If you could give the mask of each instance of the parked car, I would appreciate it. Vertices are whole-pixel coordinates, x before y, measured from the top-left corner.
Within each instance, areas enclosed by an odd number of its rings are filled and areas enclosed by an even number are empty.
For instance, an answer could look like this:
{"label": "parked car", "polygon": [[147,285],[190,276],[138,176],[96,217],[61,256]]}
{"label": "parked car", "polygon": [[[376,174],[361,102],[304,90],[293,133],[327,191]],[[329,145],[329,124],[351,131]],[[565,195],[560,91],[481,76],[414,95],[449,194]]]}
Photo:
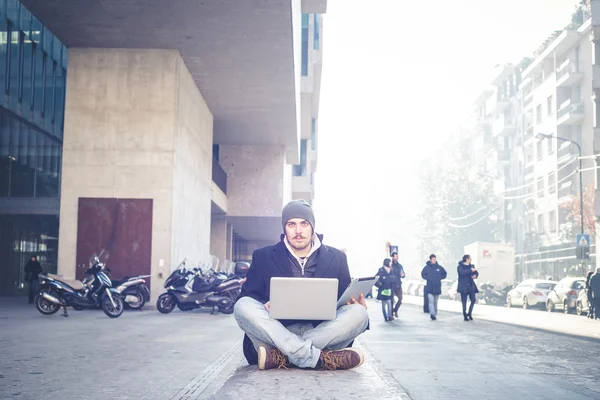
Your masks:
{"label": "parked car", "polygon": [[553,289],[549,292],[547,301],[546,302],[546,309],[549,313],[557,309],[562,310],[566,313],[570,313],[575,311],[579,294],[585,287],[585,278],[568,277],[559,281]]}
{"label": "parked car", "polygon": [[530,279],[522,282],[513,289],[508,292],[506,298],[506,307],[520,306],[524,309],[527,309],[531,307],[536,307],[545,308],[547,301],[549,292],[553,289],[557,282],[548,280],[536,280]]}
{"label": "parked car", "polygon": [[448,298],[449,296],[449,292],[453,284],[453,281],[449,279],[445,279],[443,280],[442,281],[442,292],[441,297],[444,298]]}
{"label": "parked car", "polygon": [[459,301],[461,300],[460,295],[458,292],[458,281],[454,281],[448,291],[448,297],[450,300]]}
{"label": "parked car", "polygon": [[577,315],[587,315],[589,312],[589,305],[588,298],[586,290],[581,290],[579,293],[576,306],[576,310],[575,311]]}

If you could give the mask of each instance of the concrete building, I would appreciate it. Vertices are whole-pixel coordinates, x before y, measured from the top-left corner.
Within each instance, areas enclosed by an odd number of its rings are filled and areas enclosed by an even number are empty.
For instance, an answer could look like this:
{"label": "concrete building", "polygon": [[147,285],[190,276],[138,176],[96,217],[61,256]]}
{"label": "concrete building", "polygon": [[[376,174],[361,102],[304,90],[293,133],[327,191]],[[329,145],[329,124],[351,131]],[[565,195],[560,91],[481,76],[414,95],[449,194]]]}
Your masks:
{"label": "concrete building", "polygon": [[[326,0],[205,2],[182,1],[126,2],[36,0],[0,1],[0,27],[11,46],[4,46],[1,65],[12,66],[5,73],[8,90],[3,109],[2,137],[7,139],[8,156],[1,158],[11,172],[2,176],[1,221],[12,221],[12,229],[0,228],[0,245],[11,263],[3,262],[0,273],[12,276],[0,294],[21,293],[23,264],[30,255],[43,253],[45,269],[72,278],[81,276],[90,254],[104,249],[115,278],[132,273],[150,273],[152,298],[161,293],[164,280],[184,256],[194,266],[215,256],[221,261],[247,258],[254,247],[277,240],[281,230],[280,212],[284,203],[293,197],[312,198],[312,190],[294,180],[295,165],[305,165],[308,178],[316,165],[316,133],[320,71],[320,40]],[[25,148],[36,146],[37,156]],[[311,116],[303,116],[306,107]]]}
{"label": "concrete building", "polygon": [[[564,207],[565,202],[579,198],[578,151],[576,146],[562,139],[573,140],[581,146],[583,151],[583,187],[594,184],[595,174],[590,169],[596,165],[593,159],[594,119],[594,110],[592,98],[592,50],[589,35],[592,21],[588,19],[583,25],[572,30],[557,31],[539,48],[531,64],[522,73],[523,81],[520,86],[522,94],[522,116],[524,127],[523,137],[525,194],[523,198],[525,209],[523,214],[525,238],[525,247],[522,255],[523,271],[526,276],[562,276],[576,263],[574,231],[578,231],[579,221],[577,215],[575,227],[568,222],[569,213]],[[561,139],[538,137],[539,133],[555,136]]]}

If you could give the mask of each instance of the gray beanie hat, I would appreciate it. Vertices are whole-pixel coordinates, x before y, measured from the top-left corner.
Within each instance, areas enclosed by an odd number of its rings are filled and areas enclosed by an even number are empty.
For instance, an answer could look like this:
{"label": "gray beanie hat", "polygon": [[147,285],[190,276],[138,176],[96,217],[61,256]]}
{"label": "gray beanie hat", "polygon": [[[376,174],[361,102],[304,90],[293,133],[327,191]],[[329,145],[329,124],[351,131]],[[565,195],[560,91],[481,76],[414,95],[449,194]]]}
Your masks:
{"label": "gray beanie hat", "polygon": [[314,232],[315,228],[315,219],[312,207],[306,201],[302,200],[292,200],[283,208],[282,213],[282,226],[285,233],[285,227],[288,221],[295,218],[301,218],[307,221],[311,224]]}

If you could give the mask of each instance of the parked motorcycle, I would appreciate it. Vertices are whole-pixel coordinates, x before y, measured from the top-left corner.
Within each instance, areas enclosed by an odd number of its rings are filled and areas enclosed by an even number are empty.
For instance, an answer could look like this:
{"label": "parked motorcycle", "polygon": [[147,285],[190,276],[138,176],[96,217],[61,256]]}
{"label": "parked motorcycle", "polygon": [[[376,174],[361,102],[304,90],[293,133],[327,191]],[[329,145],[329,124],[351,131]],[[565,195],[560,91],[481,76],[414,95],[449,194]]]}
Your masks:
{"label": "parked motorcycle", "polygon": [[501,290],[489,282],[488,282],[481,285],[480,288],[483,293],[483,299],[487,305],[493,305],[500,306],[504,305],[506,301],[506,296],[509,291],[505,289]]}
{"label": "parked motorcycle", "polygon": [[244,278],[236,276],[232,277],[228,277],[224,274],[216,272],[210,268],[206,273],[200,269],[186,270],[183,262],[184,267],[176,269],[167,279],[164,286],[168,291],[158,297],[157,304],[158,311],[164,314],[170,313],[176,306],[182,311],[186,311],[202,307],[209,307],[216,308],[222,313],[227,314],[233,313],[234,304],[239,294]]}
{"label": "parked motorcycle", "polygon": [[120,294],[127,308],[129,308],[141,311],[146,302],[150,300],[150,293],[148,288],[145,284],[146,282],[144,278],[150,277],[152,275],[138,275],[140,276],[126,277],[121,280],[111,280],[112,285]]}
{"label": "parked motorcycle", "polygon": [[63,306],[63,316],[68,317],[66,307],[72,307],[77,310],[88,308],[101,308],[108,317],[117,318],[123,313],[123,302],[120,294],[112,285],[110,280],[104,271],[104,265],[96,254],[93,254],[89,261],[89,266],[83,281],[70,281],[53,274],[40,275],[39,282],[40,290],[35,299],[36,308],[44,315],[53,315]]}

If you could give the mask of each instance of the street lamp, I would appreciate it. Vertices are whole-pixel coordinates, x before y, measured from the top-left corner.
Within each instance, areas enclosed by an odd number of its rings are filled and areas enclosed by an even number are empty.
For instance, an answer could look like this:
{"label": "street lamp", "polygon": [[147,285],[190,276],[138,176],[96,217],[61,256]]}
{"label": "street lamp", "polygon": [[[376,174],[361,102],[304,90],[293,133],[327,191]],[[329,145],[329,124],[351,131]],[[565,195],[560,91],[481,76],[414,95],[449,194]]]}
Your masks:
{"label": "street lamp", "polygon": [[[508,218],[508,212],[510,204],[507,207],[507,200],[503,198],[504,206],[504,234],[505,240],[508,244],[509,240],[508,229],[509,223],[507,216]],[[507,184],[506,180],[500,178],[492,175],[481,173],[478,172],[477,175],[484,177],[486,177],[497,180],[503,183],[504,185],[504,192],[503,194],[505,197],[507,189]]]}
{"label": "street lamp", "polygon": [[555,138],[555,139],[571,143],[577,147],[579,155],[579,180],[580,210],[580,214],[581,234],[584,234],[584,213],[583,209],[584,205],[583,196],[583,188],[582,165],[582,150],[580,144],[570,139],[548,134],[538,133],[535,137],[540,140],[547,139]]}

